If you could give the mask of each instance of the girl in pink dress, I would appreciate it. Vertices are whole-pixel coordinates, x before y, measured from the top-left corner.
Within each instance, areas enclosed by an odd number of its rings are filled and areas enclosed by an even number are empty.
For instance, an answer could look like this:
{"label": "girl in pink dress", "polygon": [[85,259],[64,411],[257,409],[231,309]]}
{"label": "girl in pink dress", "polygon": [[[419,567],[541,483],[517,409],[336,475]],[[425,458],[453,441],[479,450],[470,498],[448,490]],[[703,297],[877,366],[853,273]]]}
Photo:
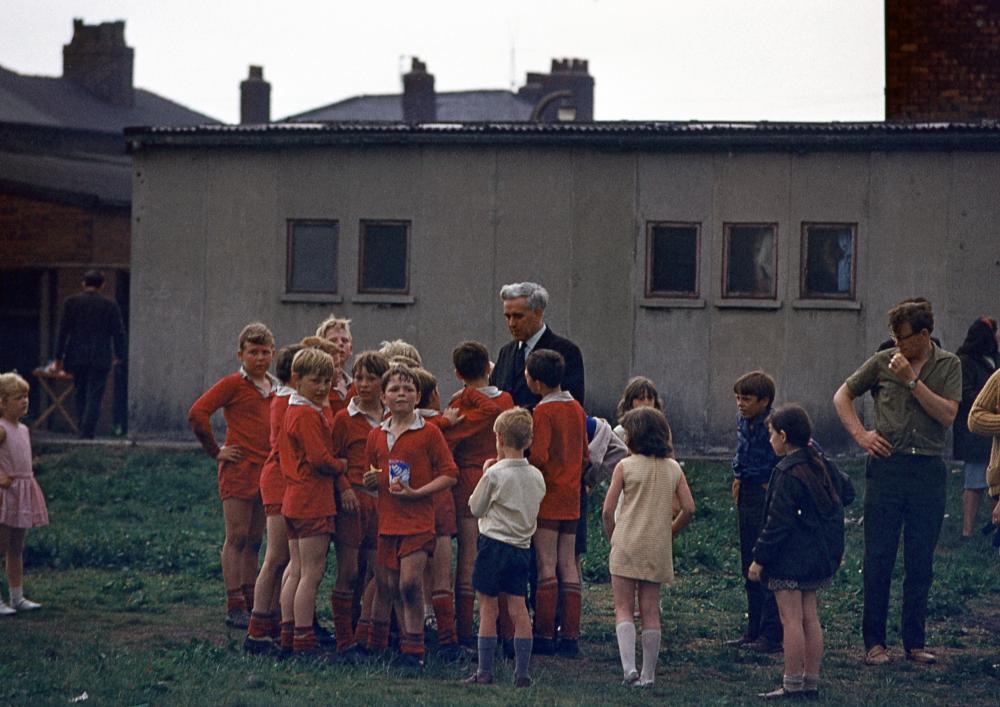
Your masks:
{"label": "girl in pink dress", "polygon": [[41,605],[24,598],[22,585],[24,541],[27,529],[48,525],[48,514],[43,494],[33,475],[29,429],[19,421],[27,414],[29,385],[21,376],[12,372],[0,374],[0,545],[5,551],[6,571],[10,592],[10,605],[0,600],[0,616],[8,616],[20,611],[38,609]]}

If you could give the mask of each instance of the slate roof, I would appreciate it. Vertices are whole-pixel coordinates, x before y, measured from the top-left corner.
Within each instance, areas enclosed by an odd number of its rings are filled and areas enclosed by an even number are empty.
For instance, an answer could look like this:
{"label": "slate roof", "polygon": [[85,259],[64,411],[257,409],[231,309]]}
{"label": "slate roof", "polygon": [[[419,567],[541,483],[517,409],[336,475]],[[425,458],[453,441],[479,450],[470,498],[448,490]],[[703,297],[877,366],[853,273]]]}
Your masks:
{"label": "slate roof", "polygon": [[[440,92],[436,94],[437,121],[472,122],[485,121],[528,121],[534,108],[532,103],[507,90],[468,90],[470,91]],[[292,122],[335,121],[370,121],[401,122],[403,118],[401,93],[381,95],[364,95],[353,97],[305,112],[290,116],[284,120]]]}
{"label": "slate roof", "polygon": [[59,77],[26,76],[0,67],[0,122],[39,125],[60,128],[73,128],[107,132],[121,132],[126,126],[217,124],[217,120],[143,89],[134,89],[134,104],[131,108],[115,106],[103,101],[70,80]]}
{"label": "slate roof", "polygon": [[125,154],[115,157],[91,154],[59,155],[33,154],[0,152],[0,187],[9,192],[40,196],[63,203],[69,203],[85,206],[104,206],[116,208],[128,208],[131,202],[132,186],[131,158]]}

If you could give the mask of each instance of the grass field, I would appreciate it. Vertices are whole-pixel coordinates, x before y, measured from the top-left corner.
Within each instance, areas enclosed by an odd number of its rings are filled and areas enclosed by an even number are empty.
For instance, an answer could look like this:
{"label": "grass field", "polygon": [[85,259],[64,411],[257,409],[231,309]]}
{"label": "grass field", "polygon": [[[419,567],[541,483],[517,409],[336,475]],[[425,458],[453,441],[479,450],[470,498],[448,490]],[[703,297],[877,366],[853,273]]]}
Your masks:
{"label": "grass field", "polygon": [[[408,677],[380,662],[348,668],[246,657],[240,651],[243,634],[224,628],[218,552],[223,532],[213,464],[198,453],[141,449],[38,447],[35,471],[49,502],[52,525],[28,534],[25,585],[28,596],[45,604],[42,610],[0,620],[0,704],[64,705],[86,692],[86,704],[254,705],[334,703],[401,704],[605,704],[667,700],[674,704],[753,704],[757,694],[780,683],[781,658],[751,655],[723,647],[722,641],[741,633],[745,602],[740,578],[735,513],[728,498],[727,464],[687,461],[685,468],[699,508],[695,520],[675,545],[676,585],[662,590],[663,640],[656,686],[652,691],[629,691],[621,686],[606,565],[607,545],[597,529],[596,512],[601,498],[592,498],[591,550],[585,561],[584,634],[581,659],[534,658],[534,687],[514,693],[509,667],[501,663],[496,686],[467,687],[458,683],[466,670],[429,660],[422,677]],[[861,665],[861,528],[848,524],[848,555],[832,587],[819,595],[827,647],[821,687],[825,701],[834,704],[997,704],[1000,687],[1000,559],[986,540],[959,543],[961,476],[950,476],[948,511],[936,561],[936,578],[930,600],[928,645],[943,658],[939,666],[919,667],[901,660],[897,629],[901,578],[898,567],[889,628],[895,661],[878,670]],[[846,464],[860,493],[863,489],[861,466]],[[329,606],[321,603],[321,620],[329,620]],[[860,516],[861,498],[847,513]]]}

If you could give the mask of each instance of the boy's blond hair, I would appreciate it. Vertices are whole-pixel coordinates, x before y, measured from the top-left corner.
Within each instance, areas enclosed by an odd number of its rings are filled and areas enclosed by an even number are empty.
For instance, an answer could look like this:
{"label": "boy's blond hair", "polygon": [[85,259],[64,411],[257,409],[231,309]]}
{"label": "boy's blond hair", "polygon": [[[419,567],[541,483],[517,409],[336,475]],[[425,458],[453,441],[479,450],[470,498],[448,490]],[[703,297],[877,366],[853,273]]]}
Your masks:
{"label": "boy's blond hair", "polygon": [[530,446],[533,436],[532,414],[524,408],[516,407],[500,413],[495,422],[493,429],[500,439],[501,443],[505,446],[522,451]]}
{"label": "boy's blond hair", "polygon": [[298,352],[293,359],[291,369],[293,373],[301,378],[310,375],[316,375],[320,377],[332,377],[335,370],[335,364],[333,358],[325,352],[317,348],[307,347]]}
{"label": "boy's blond hair", "polygon": [[273,349],[275,341],[274,336],[267,326],[259,322],[253,322],[244,327],[239,336],[239,350],[242,351],[247,344],[266,345],[270,345]]}
{"label": "boy's blond hair", "polygon": [[28,382],[15,371],[0,374],[0,399],[5,399],[12,396],[27,393],[30,389]]}
{"label": "boy's blond hair", "polygon": [[391,360],[397,357],[404,357],[413,361],[419,366],[422,366],[422,358],[417,348],[402,339],[398,339],[393,341],[384,341],[381,343],[380,352]]}
{"label": "boy's blond hair", "polygon": [[326,338],[327,332],[332,329],[343,329],[349,337],[352,337],[350,329],[350,319],[342,318],[332,315],[319,324],[315,334],[317,337]]}

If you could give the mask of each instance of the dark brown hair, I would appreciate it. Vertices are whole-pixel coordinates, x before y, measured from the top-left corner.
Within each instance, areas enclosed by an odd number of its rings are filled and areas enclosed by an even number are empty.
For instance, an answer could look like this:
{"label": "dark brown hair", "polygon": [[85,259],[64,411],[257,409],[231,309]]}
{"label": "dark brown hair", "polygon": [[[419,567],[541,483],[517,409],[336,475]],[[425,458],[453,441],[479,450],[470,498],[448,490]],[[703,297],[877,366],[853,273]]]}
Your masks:
{"label": "dark brown hair", "polygon": [[662,401],[654,383],[649,378],[642,376],[637,376],[630,379],[625,388],[616,410],[616,417],[620,422],[626,412],[632,409],[635,400],[653,399],[655,409],[663,410]]}
{"label": "dark brown hair", "polygon": [[531,378],[540,382],[551,389],[561,386],[565,370],[565,361],[562,355],[554,350],[540,349],[531,352],[526,361],[525,367]]}
{"label": "dark brown hair", "polygon": [[627,446],[632,453],[661,458],[667,458],[672,457],[673,453],[670,428],[666,418],[660,410],[648,407],[641,407],[626,412],[622,419],[621,423],[625,431]]}
{"label": "dark brown hair", "polygon": [[775,383],[773,378],[759,369],[745,374],[738,378],[734,385],[733,390],[737,395],[752,395],[760,399],[766,399],[772,404],[775,396]]}

